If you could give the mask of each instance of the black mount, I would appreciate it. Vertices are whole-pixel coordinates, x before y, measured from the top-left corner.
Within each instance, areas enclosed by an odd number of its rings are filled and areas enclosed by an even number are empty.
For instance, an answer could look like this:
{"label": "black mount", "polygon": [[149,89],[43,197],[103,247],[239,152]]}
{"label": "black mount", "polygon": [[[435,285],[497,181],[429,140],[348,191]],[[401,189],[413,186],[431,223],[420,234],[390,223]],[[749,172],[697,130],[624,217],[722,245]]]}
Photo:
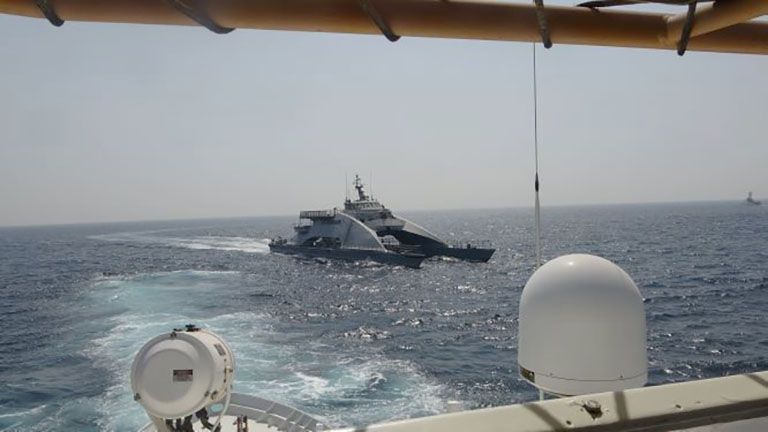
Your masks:
{"label": "black mount", "polygon": [[548,49],[553,45],[551,39],[545,14],[543,0],[533,0],[536,7],[536,14],[538,23],[539,31],[544,47]]}
{"label": "black mount", "polygon": [[688,5],[688,10],[685,23],[682,31],[680,40],[677,47],[677,52],[679,56],[683,56],[685,54],[690,38],[691,33],[694,25],[696,8],[697,6],[697,0],[692,0]]}
{"label": "black mount", "polygon": [[53,25],[57,27],[61,27],[65,21],[59,17],[51,5],[47,0],[35,0],[36,4],[43,14],[46,19]]}
{"label": "black mount", "polygon": [[382,16],[369,0],[358,0],[359,4],[364,11],[372,20],[386,38],[391,42],[395,42],[401,39],[399,35],[395,34],[384,18]]}
{"label": "black mount", "polygon": [[167,3],[186,16],[211,31],[217,34],[226,34],[235,30],[234,28],[224,27],[215,22],[208,14],[203,6],[203,0],[190,0],[186,1],[182,0],[166,0]]}

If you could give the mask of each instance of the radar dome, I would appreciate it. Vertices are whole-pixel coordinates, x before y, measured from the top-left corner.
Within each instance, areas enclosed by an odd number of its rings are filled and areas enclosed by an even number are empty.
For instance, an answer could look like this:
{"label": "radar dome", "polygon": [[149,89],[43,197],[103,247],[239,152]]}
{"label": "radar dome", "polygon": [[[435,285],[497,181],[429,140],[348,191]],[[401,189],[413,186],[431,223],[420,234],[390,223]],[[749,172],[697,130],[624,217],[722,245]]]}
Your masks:
{"label": "radar dome", "polygon": [[535,272],[526,284],[520,299],[519,314],[518,363],[521,376],[546,393],[567,396],[628,389],[643,386],[647,381],[646,327],[643,300],[637,287],[628,274],[615,264],[600,257],[583,254],[573,254],[559,257],[546,263]]}
{"label": "radar dome", "polygon": [[208,406],[223,400],[230,391],[234,372],[234,357],[231,350],[224,340],[215,334],[189,325],[185,330],[179,329],[156,337],[143,346],[134,359],[131,372],[131,385],[135,398],[151,416],[166,419],[174,419],[189,416]]}

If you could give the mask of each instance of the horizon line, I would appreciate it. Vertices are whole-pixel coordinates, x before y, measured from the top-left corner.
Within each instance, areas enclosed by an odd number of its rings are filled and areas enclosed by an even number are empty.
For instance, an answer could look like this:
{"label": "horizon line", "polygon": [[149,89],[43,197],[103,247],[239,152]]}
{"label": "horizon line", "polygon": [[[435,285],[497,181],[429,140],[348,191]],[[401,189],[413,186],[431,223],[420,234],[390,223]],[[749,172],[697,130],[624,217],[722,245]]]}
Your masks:
{"label": "horizon line", "polygon": [[[104,221],[83,221],[79,222],[16,224],[0,225],[0,229],[31,228],[60,227],[73,227],[77,226],[143,223],[177,222],[215,220],[228,220],[262,218],[294,217],[294,215],[286,214],[263,214],[259,215],[183,217],[174,217],[154,219],[135,219]],[[679,201],[655,201],[633,202],[587,203],[574,203],[551,205],[541,207],[556,208],[585,207],[618,206],[645,205],[684,204],[739,202],[743,200],[725,199],[705,199],[701,200]],[[525,209],[533,209],[533,205],[525,206],[515,206],[487,207],[453,208],[414,208],[399,210],[404,212],[457,211],[502,210]]]}

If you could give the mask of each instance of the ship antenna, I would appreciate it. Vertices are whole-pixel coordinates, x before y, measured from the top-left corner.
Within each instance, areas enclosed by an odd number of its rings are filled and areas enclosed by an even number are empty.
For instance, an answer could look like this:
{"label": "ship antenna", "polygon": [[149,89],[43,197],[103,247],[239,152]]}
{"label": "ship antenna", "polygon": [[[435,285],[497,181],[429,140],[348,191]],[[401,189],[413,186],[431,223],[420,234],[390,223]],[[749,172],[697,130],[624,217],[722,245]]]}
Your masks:
{"label": "ship antenna", "polygon": [[370,199],[373,200],[373,171],[371,168],[370,172],[369,183],[369,189]]}
{"label": "ship antenna", "polygon": [[345,172],[345,194],[346,201],[350,201],[350,197],[349,190],[348,185],[349,187],[348,178],[348,174],[349,173]]}
{"label": "ship antenna", "polygon": [[533,65],[533,91],[534,113],[534,143],[535,165],[535,179],[534,183],[535,197],[535,237],[536,259],[536,267],[541,267],[542,254],[540,204],[539,194],[540,186],[539,178],[538,147],[538,105],[537,82],[536,53],[536,43],[532,43],[533,51],[532,61]]}

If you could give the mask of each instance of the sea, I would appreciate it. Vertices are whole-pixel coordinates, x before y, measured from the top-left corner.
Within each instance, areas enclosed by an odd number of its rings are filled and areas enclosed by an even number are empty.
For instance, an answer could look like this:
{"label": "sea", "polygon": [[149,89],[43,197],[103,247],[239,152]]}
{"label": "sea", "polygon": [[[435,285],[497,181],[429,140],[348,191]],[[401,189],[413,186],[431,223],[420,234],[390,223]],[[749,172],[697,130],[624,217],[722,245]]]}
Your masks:
{"label": "sea", "polygon": [[[148,339],[189,322],[215,331],[230,343],[237,359],[235,391],[265,396],[304,410],[330,426],[353,426],[444,412],[447,401],[458,400],[467,410],[535,400],[538,392],[519,378],[516,367],[518,299],[534,269],[533,212],[529,209],[404,212],[407,217],[451,241],[490,239],[498,250],[489,263],[470,263],[442,258],[429,259],[420,269],[389,267],[369,262],[347,263],[270,254],[268,238],[290,235],[294,217],[277,217],[8,228],[0,228],[0,431],[135,431],[148,421],[141,408],[132,398],[128,376],[133,356]],[[565,207],[544,207],[542,219],[544,259],[577,252],[600,255],[622,266],[639,286],[646,309],[650,385],[768,370],[768,209],[735,202]]]}

